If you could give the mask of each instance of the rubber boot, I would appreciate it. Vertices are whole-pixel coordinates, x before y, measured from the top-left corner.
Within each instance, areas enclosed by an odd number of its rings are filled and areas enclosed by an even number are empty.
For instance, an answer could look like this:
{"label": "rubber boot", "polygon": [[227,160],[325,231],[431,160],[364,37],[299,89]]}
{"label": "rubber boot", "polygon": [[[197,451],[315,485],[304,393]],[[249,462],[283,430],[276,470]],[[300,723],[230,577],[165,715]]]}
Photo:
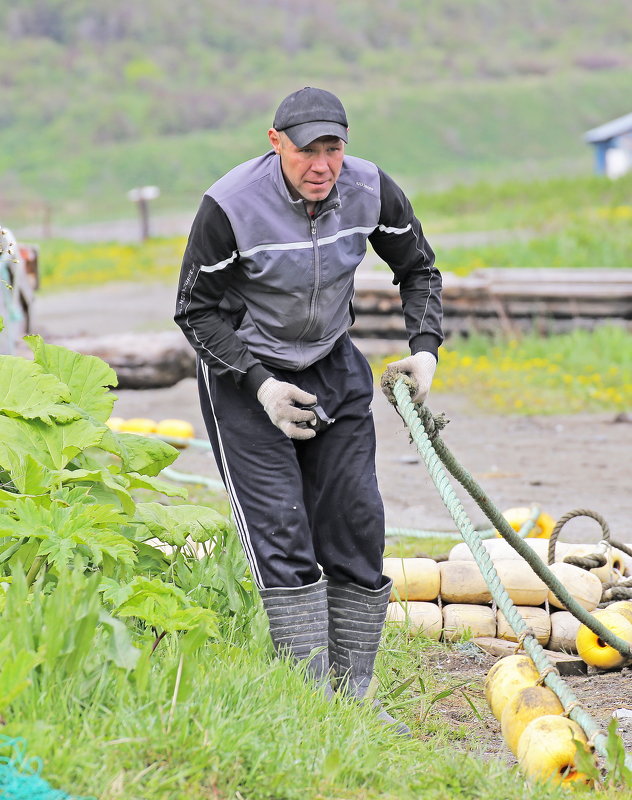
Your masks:
{"label": "rubber boot", "polygon": [[259,590],[269,620],[271,636],[277,655],[289,655],[297,661],[307,661],[307,670],[319,687],[323,687],[327,697],[332,697],[333,693],[330,682],[328,641],[327,583],[324,579],[316,583],[296,588],[277,587]]}
{"label": "rubber boot", "polygon": [[[391,590],[392,581],[388,580],[387,585],[374,591],[352,583],[340,583],[328,578],[327,592],[329,619],[329,659],[334,677],[337,681],[337,689],[360,701],[366,696],[373,674],[374,664],[381,637]],[[386,724],[394,726],[398,733],[410,737],[410,729],[404,724],[397,721],[381,707],[379,701],[374,701],[374,706],[379,710],[378,717]]]}

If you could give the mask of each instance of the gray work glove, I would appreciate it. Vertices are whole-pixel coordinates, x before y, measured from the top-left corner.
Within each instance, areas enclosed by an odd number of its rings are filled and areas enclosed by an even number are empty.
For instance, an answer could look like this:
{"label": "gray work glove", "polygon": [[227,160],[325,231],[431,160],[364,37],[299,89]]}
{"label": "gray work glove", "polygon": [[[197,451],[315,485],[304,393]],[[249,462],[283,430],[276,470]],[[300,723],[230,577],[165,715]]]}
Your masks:
{"label": "gray work glove", "polygon": [[301,440],[306,440],[314,437],[316,433],[314,429],[299,427],[296,423],[303,422],[312,423],[316,421],[314,413],[308,410],[297,407],[296,403],[303,405],[314,405],[317,401],[317,397],[302,390],[290,383],[280,381],[273,378],[267,378],[257,391],[257,398],[275,426],[279,428],[289,438]]}
{"label": "gray work glove", "polygon": [[[414,403],[423,403],[426,399],[429,392],[437,365],[437,360],[433,354],[427,351],[422,351],[403,359],[389,363],[385,375],[391,375],[395,372],[404,373],[410,377],[417,387],[411,398]],[[391,402],[395,402],[389,382],[382,379],[382,390]]]}

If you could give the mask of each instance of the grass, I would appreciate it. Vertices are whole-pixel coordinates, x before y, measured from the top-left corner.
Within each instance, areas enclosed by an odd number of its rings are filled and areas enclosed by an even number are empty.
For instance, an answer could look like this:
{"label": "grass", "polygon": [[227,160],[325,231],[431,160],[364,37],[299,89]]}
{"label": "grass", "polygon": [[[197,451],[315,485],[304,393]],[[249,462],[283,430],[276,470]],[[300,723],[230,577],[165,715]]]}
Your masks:
{"label": "grass", "polygon": [[492,267],[632,267],[632,173],[616,181],[600,176],[564,177],[529,181],[525,179],[478,183],[471,186],[461,185],[442,192],[416,196],[414,206],[432,244],[433,235],[479,231],[502,232],[508,238],[501,243],[470,246],[437,247],[437,263],[442,270],[465,275],[477,268]]}
{"label": "grass", "polygon": [[[486,713],[481,691],[483,675],[463,687],[474,707],[458,702],[459,714],[454,720],[443,712],[454,707],[460,679],[432,668],[432,657],[448,653],[450,648],[419,636],[412,638],[389,624],[377,662],[378,694],[392,714],[410,724],[416,738],[403,740],[377,722],[373,710],[339,698],[330,703],[306,683],[300,671],[270,656],[261,614],[246,633],[248,641],[207,643],[197,654],[184,655],[173,638],[154,656],[144,679],[139,668],[127,677],[103,657],[103,643],[97,640],[90,658],[76,674],[56,677],[53,667],[14,702],[2,733],[26,739],[29,755],[43,759],[45,778],[55,786],[105,800],[222,800],[230,798],[265,800],[401,800],[422,798],[448,800],[514,798],[518,800],[554,800],[569,796],[562,791],[528,783],[499,758],[486,758],[482,740]],[[632,797],[621,789],[603,794],[604,799]]]}
{"label": "grass", "polygon": [[[438,690],[446,687],[445,677],[438,680],[424,664],[429,649],[438,646],[421,637],[410,639],[396,631],[388,631],[378,666],[380,691],[389,709],[412,725],[418,738],[405,741],[381,726],[371,709],[340,699],[330,703],[306,684],[300,673],[279,660],[270,660],[261,623],[246,646],[227,642],[209,644],[195,656],[187,656],[176,687],[181,654],[174,640],[158,655],[145,682],[133,674],[129,680],[110,664],[84,665],[84,670],[57,682],[49,674],[45,690],[28,689],[13,706],[3,733],[27,740],[29,754],[43,758],[46,778],[54,785],[107,800],[124,797],[128,800],[234,798],[293,800],[312,798],[465,798],[510,796],[514,798],[564,797],[561,793],[525,785],[521,777],[497,760],[486,762],[477,757],[476,715],[472,712],[472,725],[446,725],[438,703],[430,702]],[[391,701],[388,696],[412,678],[413,682]]]}
{"label": "grass", "polygon": [[[480,335],[450,340],[441,348],[439,365],[433,383],[433,392],[454,392],[466,394],[476,406],[491,413],[529,415],[537,414],[602,413],[621,412],[632,409],[632,334],[623,328],[604,325],[591,332],[581,330],[544,337],[533,334],[514,339],[499,337],[491,338]],[[376,380],[392,357],[372,364]]]}
{"label": "grass", "polygon": [[458,232],[462,231],[532,229],[543,231],[556,230],[576,218],[577,214],[593,213],[597,219],[604,217],[612,223],[631,218],[632,173],[614,181],[598,175],[584,175],[553,177],[547,179],[521,178],[487,180],[468,185],[463,183],[444,190],[417,194],[414,198],[415,209],[431,232]]}
{"label": "grass", "polygon": [[558,229],[545,235],[527,234],[528,238],[518,236],[512,240],[497,244],[482,245],[475,247],[456,247],[444,250],[439,253],[442,270],[449,270],[461,275],[467,275],[475,269],[490,267],[523,267],[632,268],[632,205],[575,214],[564,222],[558,221]]}
{"label": "grass", "polygon": [[84,244],[58,239],[49,240],[40,248],[40,271],[43,291],[64,290],[100,285],[115,281],[130,281],[139,282],[162,281],[176,281],[186,242],[184,237],[150,239],[145,243],[123,245],[113,242],[105,242],[93,244]]}
{"label": "grass", "polygon": [[[497,800],[500,796],[521,800],[557,800],[568,796],[564,791],[528,784],[496,754],[499,748],[485,728],[487,711],[482,698],[483,673],[461,686],[463,679],[435,666],[460,647],[438,643],[388,624],[376,664],[377,695],[393,715],[410,725],[415,739],[403,740],[380,724],[370,706],[360,707],[339,697],[329,703],[287,662],[273,658],[264,613],[251,586],[242,611],[231,616],[224,607],[218,635],[193,649],[176,635],[167,635],[151,657],[148,652],[155,634],[136,623],[129,627],[135,645],[144,650],[136,666],[117,666],[102,630],[98,628],[91,642],[86,617],[95,611],[88,598],[82,569],[76,569],[69,580],[35,593],[29,610],[0,601],[0,708],[5,736],[23,738],[28,754],[43,760],[43,776],[55,787],[104,800],[337,800],[436,800]],[[41,661],[10,704],[5,700],[7,667],[15,659],[15,642],[30,642],[34,651],[43,643],[42,624],[57,627],[64,646],[57,652],[39,650]],[[215,503],[215,495],[200,488],[188,501]],[[632,798],[625,789],[612,789],[602,794],[603,800]],[[77,613],[58,619],[52,609],[75,608]],[[391,555],[403,555],[407,541],[393,543]],[[53,607],[49,600],[63,590],[69,594]],[[0,746],[0,756],[11,754]]]}
{"label": "grass", "polygon": [[577,330],[572,333],[542,337],[534,334],[511,340],[491,339],[478,336],[448,344],[442,353],[433,389],[437,391],[462,391],[478,405],[494,413],[541,414],[596,412],[620,412],[632,408],[632,333],[618,327],[602,326],[591,332]]}
{"label": "grass", "polygon": [[[413,203],[432,244],[433,235],[478,231],[503,231],[513,237],[503,243],[464,247],[437,246],[437,263],[441,269],[466,274],[480,267],[548,267],[565,266],[588,267],[632,267],[632,174],[616,181],[594,176],[529,181],[522,179],[454,187],[450,189],[417,196]],[[122,245],[115,242],[80,243],[59,239],[46,240],[40,244],[42,291],[99,285],[112,281],[176,281],[186,243],[185,236],[153,238],[144,243]]]}

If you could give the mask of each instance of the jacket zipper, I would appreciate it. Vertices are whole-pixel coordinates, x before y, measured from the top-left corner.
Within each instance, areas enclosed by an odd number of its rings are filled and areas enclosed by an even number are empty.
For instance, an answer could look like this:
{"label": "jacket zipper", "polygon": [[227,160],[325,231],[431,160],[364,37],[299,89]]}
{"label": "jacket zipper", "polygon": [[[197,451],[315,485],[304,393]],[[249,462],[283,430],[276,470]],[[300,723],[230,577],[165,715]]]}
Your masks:
{"label": "jacket zipper", "polygon": [[314,260],[314,285],[311,293],[308,319],[303,329],[299,335],[301,339],[308,334],[313,326],[316,316],[317,301],[320,292],[321,272],[320,254],[318,246],[317,235],[317,221],[313,217],[310,221],[310,229],[313,248]]}

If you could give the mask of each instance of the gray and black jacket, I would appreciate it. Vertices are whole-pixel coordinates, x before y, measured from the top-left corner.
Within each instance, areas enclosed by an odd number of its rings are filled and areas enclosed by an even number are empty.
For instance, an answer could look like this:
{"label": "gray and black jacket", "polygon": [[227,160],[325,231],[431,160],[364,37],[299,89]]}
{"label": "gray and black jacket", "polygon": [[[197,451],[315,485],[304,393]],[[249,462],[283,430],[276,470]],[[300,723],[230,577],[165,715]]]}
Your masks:
{"label": "gray and black jacket", "polygon": [[238,384],[254,394],[270,373],[266,366],[299,371],[327,355],[354,320],[352,306],[354,274],[366,251],[366,240],[394,272],[393,282],[399,285],[411,352],[436,352],[442,341],[441,318],[441,275],[434,265],[434,256],[410,204],[399,186],[373,163],[347,155],[337,182],[327,199],[318,204],[313,218],[307,214],[303,200],[293,200],[284,181],[279,156],[272,151],[232,169],[205,193],[192,227],[182,265],[175,320],[199,355],[214,373],[232,376]]}

